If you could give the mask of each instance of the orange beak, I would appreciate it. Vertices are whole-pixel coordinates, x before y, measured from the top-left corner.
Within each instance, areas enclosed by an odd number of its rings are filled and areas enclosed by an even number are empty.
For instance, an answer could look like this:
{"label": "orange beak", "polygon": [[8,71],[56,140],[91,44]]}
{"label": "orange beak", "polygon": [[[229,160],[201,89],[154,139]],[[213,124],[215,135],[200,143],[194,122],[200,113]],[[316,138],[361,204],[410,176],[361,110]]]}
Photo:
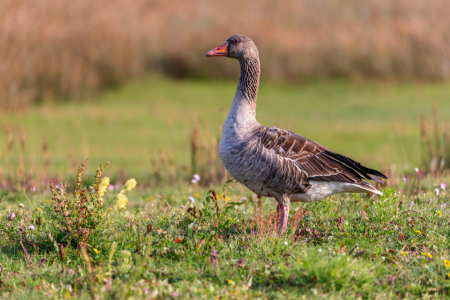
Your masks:
{"label": "orange beak", "polygon": [[228,42],[225,42],[223,43],[217,47],[207,52],[206,56],[208,57],[219,56],[226,56],[228,55],[227,46]]}

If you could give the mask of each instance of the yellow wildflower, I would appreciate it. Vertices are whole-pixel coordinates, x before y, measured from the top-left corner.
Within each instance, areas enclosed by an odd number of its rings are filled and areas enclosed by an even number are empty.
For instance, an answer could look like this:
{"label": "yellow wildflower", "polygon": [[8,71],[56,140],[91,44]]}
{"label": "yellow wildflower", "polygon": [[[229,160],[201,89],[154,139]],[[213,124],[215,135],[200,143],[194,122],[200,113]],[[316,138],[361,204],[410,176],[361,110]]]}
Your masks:
{"label": "yellow wildflower", "polygon": [[126,209],[128,201],[128,199],[125,194],[121,192],[122,193],[117,194],[116,199],[116,203],[115,207],[117,207],[119,209]]}
{"label": "yellow wildflower", "polygon": [[93,248],[93,251],[97,254],[99,254],[99,250],[98,250],[95,248]]}
{"label": "yellow wildflower", "polygon": [[117,202],[116,207],[120,209],[126,209],[127,203],[128,203],[128,199],[125,195],[125,194],[126,191],[130,191],[135,188],[137,183],[135,179],[133,178],[132,178],[128,180],[127,181],[123,187],[119,194],[117,194],[116,199]]}
{"label": "yellow wildflower", "polygon": [[434,258],[433,257],[431,253],[427,252],[428,253],[421,253],[422,256],[426,256],[430,258]]}
{"label": "yellow wildflower", "polygon": [[195,193],[194,195],[196,198],[200,197],[199,193]]}
{"label": "yellow wildflower", "polygon": [[230,279],[229,281],[228,279],[228,284],[233,285],[234,285],[235,282],[234,281]]}
{"label": "yellow wildflower", "polygon": [[123,188],[124,189],[130,191],[136,187],[137,183],[135,179],[133,178],[129,178],[131,179],[128,179]]}
{"label": "yellow wildflower", "polygon": [[445,267],[449,268],[450,266],[450,261],[448,260],[444,260],[444,263]]}
{"label": "yellow wildflower", "polygon": [[439,211],[437,212],[439,216],[443,216],[442,215],[441,211]]}
{"label": "yellow wildflower", "polygon": [[229,218],[230,222],[233,222],[233,220],[230,216]]}
{"label": "yellow wildflower", "polygon": [[110,183],[110,181],[108,177],[104,177],[101,182],[100,186],[99,187],[99,200],[101,204],[103,200],[103,197],[106,191],[108,186]]}
{"label": "yellow wildflower", "polygon": [[155,198],[151,197],[150,196],[149,201],[153,201],[154,199]]}
{"label": "yellow wildflower", "polygon": [[300,264],[304,264],[303,263],[299,257],[297,260]]}
{"label": "yellow wildflower", "polygon": [[225,201],[230,201],[231,199],[231,198],[227,196],[225,199]]}
{"label": "yellow wildflower", "polygon": [[401,252],[401,256],[402,254],[405,258],[406,257],[405,253],[402,251]]}
{"label": "yellow wildflower", "polygon": [[415,230],[416,233],[421,234],[421,231]]}

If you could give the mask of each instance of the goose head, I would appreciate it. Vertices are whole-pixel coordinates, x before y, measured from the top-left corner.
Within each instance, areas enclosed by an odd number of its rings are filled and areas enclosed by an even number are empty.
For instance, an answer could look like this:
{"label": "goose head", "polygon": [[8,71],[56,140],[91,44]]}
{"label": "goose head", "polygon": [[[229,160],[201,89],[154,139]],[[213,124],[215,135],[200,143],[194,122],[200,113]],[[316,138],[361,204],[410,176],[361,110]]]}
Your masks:
{"label": "goose head", "polygon": [[258,52],[256,46],[253,41],[249,38],[245,36],[241,35],[234,35],[229,37],[226,41],[217,47],[207,52],[206,55],[208,57],[220,56],[224,56],[237,59],[239,60],[253,58],[258,57]]}

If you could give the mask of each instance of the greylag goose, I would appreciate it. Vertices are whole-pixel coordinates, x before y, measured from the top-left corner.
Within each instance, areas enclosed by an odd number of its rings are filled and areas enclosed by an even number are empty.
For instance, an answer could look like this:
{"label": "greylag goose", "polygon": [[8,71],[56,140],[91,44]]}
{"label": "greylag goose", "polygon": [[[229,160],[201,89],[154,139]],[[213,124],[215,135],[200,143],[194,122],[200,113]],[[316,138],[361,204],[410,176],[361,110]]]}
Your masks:
{"label": "greylag goose", "polygon": [[227,117],[224,124],[219,149],[219,155],[224,166],[233,178],[258,195],[275,198],[278,203],[277,212],[277,224],[278,234],[283,234],[287,226],[290,202],[315,202],[337,193],[363,193],[370,192],[381,195],[380,191],[363,180],[372,180],[384,184],[378,177],[388,179],[385,175],[375,170],[363,166],[359,163],[345,156],[333,152],[315,142],[293,132],[274,127],[269,128],[259,124],[256,119],[256,105],[260,74],[260,64],[258,51],[254,43],[250,38],[240,35],[233,35],[220,45],[207,53],[207,57],[223,56],[238,59],[240,66],[240,76],[236,92]]}

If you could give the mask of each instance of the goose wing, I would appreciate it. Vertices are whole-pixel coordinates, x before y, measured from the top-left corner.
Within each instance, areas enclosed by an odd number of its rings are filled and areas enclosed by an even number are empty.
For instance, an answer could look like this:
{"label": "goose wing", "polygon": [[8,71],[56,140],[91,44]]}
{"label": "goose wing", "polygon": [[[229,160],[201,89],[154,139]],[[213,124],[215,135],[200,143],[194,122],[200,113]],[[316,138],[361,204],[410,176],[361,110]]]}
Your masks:
{"label": "goose wing", "polygon": [[262,127],[258,134],[261,144],[267,149],[281,158],[292,160],[298,168],[306,173],[308,180],[322,181],[333,182],[331,181],[342,182],[346,182],[358,184],[363,184],[362,179],[372,180],[383,183],[378,177],[387,178],[384,174],[363,166],[359,163],[345,156],[329,151],[328,149],[317,143],[293,132],[273,127],[272,128]]}

